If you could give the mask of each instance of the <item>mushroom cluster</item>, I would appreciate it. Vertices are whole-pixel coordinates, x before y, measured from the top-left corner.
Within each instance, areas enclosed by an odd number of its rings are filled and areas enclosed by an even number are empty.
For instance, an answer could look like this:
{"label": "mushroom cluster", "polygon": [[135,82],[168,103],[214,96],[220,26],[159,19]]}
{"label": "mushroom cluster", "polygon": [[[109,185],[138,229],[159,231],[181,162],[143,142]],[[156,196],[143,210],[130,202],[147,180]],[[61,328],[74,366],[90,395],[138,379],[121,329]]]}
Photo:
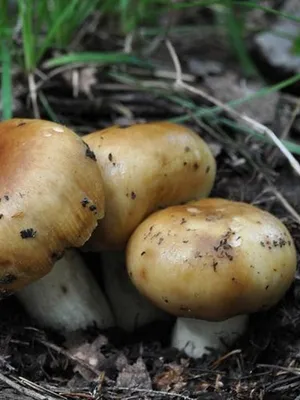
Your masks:
{"label": "mushroom cluster", "polygon": [[[192,357],[200,357],[211,348],[222,349],[223,343],[230,344],[246,329],[249,314],[270,308],[280,300],[292,283],[296,268],[296,252],[294,242],[286,227],[273,215],[249,204],[222,199],[208,198],[216,177],[216,162],[208,145],[198,134],[183,126],[165,122],[136,124],[125,128],[115,126],[80,137],[62,125],[42,120],[15,119],[0,123],[0,149],[3,161],[0,177],[0,247],[0,291],[2,296],[15,292],[29,313],[41,324],[65,332],[83,329],[91,325],[104,329],[116,325],[127,331],[131,331],[156,319],[177,316],[172,336],[172,345]],[[103,278],[102,287],[97,283],[85,264],[84,259],[77,249],[99,253],[99,266]]]}

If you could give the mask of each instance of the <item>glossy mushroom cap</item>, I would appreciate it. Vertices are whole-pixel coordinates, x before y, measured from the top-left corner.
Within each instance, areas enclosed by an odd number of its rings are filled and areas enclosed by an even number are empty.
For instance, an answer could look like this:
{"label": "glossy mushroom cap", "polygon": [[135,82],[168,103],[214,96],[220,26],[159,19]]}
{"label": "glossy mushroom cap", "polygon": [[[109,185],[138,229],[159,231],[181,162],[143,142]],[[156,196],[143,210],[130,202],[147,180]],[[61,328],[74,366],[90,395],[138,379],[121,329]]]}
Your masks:
{"label": "glossy mushroom cap", "polygon": [[105,249],[123,249],[131,234],[144,218],[157,209],[167,206],[181,203],[207,196],[210,192],[214,182],[216,171],[216,166],[214,158],[207,144],[193,131],[183,126],[164,122],[140,124],[124,128],[116,126],[84,136],[86,142],[95,153],[103,175],[105,196],[107,200],[105,217],[100,223],[88,244],[92,250],[98,251]]}
{"label": "glossy mushroom cap", "polygon": [[176,316],[191,317],[212,321],[221,321],[240,314],[247,314],[267,309],[278,302],[292,283],[296,268],[296,250],[292,239],[287,229],[276,217],[249,204],[220,199],[205,199],[189,204],[171,207],[153,214],[140,224],[128,242],[127,251],[127,266],[130,277],[139,291],[159,307]]}
{"label": "glossy mushroom cap", "polygon": [[41,120],[13,119],[0,123],[0,160],[1,165],[0,182],[0,290],[2,295],[8,294],[47,274],[56,260],[61,256],[65,248],[82,246],[90,236],[104,214],[104,196],[101,173],[97,165],[95,156],[85,143],[72,131],[58,124]]}

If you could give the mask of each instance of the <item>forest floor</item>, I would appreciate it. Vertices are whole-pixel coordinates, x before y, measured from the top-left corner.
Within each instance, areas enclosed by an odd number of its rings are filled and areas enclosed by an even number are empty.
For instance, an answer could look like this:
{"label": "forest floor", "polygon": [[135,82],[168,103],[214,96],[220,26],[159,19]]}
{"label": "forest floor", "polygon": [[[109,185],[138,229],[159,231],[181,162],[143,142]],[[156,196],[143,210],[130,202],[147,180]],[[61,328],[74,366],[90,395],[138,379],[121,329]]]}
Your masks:
{"label": "forest floor", "polygon": [[[41,117],[47,119],[53,114],[56,120],[83,134],[115,124],[129,124],[148,121],[173,119],[193,128],[211,145],[218,164],[217,179],[212,195],[253,203],[276,214],[288,227],[300,252],[300,229],[294,213],[300,213],[300,192],[299,177],[278,149],[254,136],[237,131],[233,126],[240,120],[222,108],[218,114],[196,115],[194,110],[217,105],[214,99],[223,103],[253,94],[265,85],[274,83],[289,76],[289,72],[272,69],[253,45],[254,37],[249,37],[250,52],[260,73],[249,78],[245,76],[231,50],[222,30],[209,29],[210,13],[181,13],[172,15],[178,25],[193,28],[169,33],[169,47],[164,39],[153,36],[145,50],[155,62],[156,68],[129,67],[102,68],[96,67],[62,68],[54,74],[45,75],[37,89],[43,94],[37,103]],[[300,275],[297,274],[294,283],[281,303],[268,312],[252,315],[248,332],[223,355],[212,354],[199,360],[193,360],[169,347],[171,323],[158,323],[129,335],[114,329],[108,332],[91,331],[68,339],[36,327],[14,297],[1,301],[0,342],[0,399],[35,399],[39,400],[70,399],[129,399],[177,400],[250,399],[279,400],[300,399]],[[239,105],[235,109],[240,115],[244,113],[254,120],[267,126],[277,134],[298,143],[299,137],[299,86],[294,85],[282,92],[273,92]],[[15,75],[14,116],[33,117],[25,84],[17,70]],[[86,34],[85,48],[91,50],[113,50],[119,47],[121,39],[100,30],[97,34]],[[246,17],[257,27],[269,27],[277,20],[255,10]],[[130,37],[127,46],[139,46],[145,37]],[[77,348],[84,349],[85,359],[76,359],[73,352]],[[195,90],[191,91],[178,85],[178,76]],[[92,355],[97,357],[97,369],[87,363]],[[183,70],[180,77],[176,58],[177,54]]]}

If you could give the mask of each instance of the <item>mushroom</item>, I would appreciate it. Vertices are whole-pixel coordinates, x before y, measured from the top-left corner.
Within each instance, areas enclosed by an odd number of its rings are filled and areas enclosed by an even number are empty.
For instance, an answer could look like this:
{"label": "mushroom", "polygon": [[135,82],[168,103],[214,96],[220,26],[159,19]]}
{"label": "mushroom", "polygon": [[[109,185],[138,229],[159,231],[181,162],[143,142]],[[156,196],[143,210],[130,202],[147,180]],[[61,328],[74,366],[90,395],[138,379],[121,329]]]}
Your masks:
{"label": "mushroom", "polygon": [[211,190],[215,179],[216,169],[215,160],[208,146],[201,137],[191,130],[183,126],[166,122],[158,122],[133,125],[125,128],[115,126],[86,135],[82,138],[96,154],[98,164],[101,170],[104,184],[104,191],[107,201],[104,218],[99,223],[88,243],[89,248],[97,250],[123,250],[131,234],[141,221],[152,212],[160,208],[207,196]]}
{"label": "mushroom", "polygon": [[104,183],[104,189],[106,200],[106,213],[87,244],[87,248],[94,251],[101,251],[105,289],[116,317],[117,325],[129,331],[148,322],[158,318],[157,310],[135,290],[126,273],[124,250],[127,242],[134,229],[152,212],[160,208],[207,196],[210,192],[214,182],[216,171],[216,166],[214,158],[207,144],[194,132],[186,127],[166,122],[155,123],[138,124],[123,128],[116,126],[89,134],[83,137],[85,141],[96,154],[98,164],[101,170]]}
{"label": "mushroom", "polygon": [[138,290],[158,307],[177,317],[172,337],[172,345],[192,357],[197,358],[208,352],[208,348],[223,349],[222,338],[229,346],[247,328],[248,314],[268,309],[273,306],[283,297],[293,280],[296,268],[296,252],[293,240],[286,227],[273,215],[249,204],[222,199],[211,198],[167,208],[151,215],[138,226],[128,242],[126,259],[129,276]]}
{"label": "mushroom", "polygon": [[[82,246],[90,237],[98,222],[104,215],[104,194],[101,173],[97,165],[95,155],[83,141],[72,131],[61,125],[48,121],[24,119],[13,119],[0,123],[0,145],[1,163],[0,186],[0,295],[5,296],[21,290],[26,286],[48,274],[56,261],[62,257],[65,249]],[[32,293],[29,286],[19,297],[24,304],[45,305],[44,311],[40,313],[40,323],[47,325],[53,322],[55,311],[57,312],[54,325],[58,326],[68,318],[68,329],[87,324],[102,324],[103,320],[112,322],[112,317],[107,317],[108,306],[99,286],[98,293],[86,289],[91,283],[91,277],[83,272],[82,264],[77,259],[72,264],[73,271],[68,276],[68,282],[64,281],[66,274],[65,269],[70,257],[57,264],[47,283],[47,277],[43,278],[41,293],[42,302],[34,296],[38,282],[33,287]],[[55,284],[68,289],[63,300],[56,301],[57,293],[52,291],[54,279]],[[77,295],[77,304],[67,304],[75,299],[70,294],[78,289],[78,275],[83,281],[81,291]],[[84,322],[80,323],[76,308],[85,309]],[[50,303],[54,307],[49,314]],[[105,319],[102,314],[102,306],[105,311]],[[35,310],[27,310],[34,316]],[[99,299],[104,300],[99,304],[95,305]],[[33,304],[30,299],[31,293],[34,299]]]}
{"label": "mushroom", "polygon": [[65,333],[76,331],[95,325],[103,329],[113,326],[114,321],[111,309],[103,293],[78,251],[74,249],[68,249],[65,253],[62,259],[56,262],[50,272],[39,280],[25,287],[16,294],[29,314],[42,325],[50,327],[55,330]]}

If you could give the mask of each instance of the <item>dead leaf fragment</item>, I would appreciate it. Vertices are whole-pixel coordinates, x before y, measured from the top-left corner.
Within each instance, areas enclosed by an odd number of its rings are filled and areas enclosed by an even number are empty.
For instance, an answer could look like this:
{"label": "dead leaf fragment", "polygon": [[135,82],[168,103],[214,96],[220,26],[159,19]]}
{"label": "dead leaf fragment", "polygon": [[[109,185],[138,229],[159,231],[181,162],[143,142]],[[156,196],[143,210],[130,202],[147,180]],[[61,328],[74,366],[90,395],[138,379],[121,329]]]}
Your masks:
{"label": "dead leaf fragment", "polygon": [[145,364],[142,358],[140,356],[136,362],[132,365],[127,364],[122,370],[119,374],[116,382],[116,386],[120,388],[129,388],[131,389],[136,388],[150,390],[152,389],[152,385],[150,376],[148,372]]}
{"label": "dead leaf fragment", "polygon": [[[69,349],[70,354],[78,359],[83,361],[95,369],[101,369],[104,364],[107,358],[102,354],[101,349],[103,346],[107,344],[107,339],[104,335],[100,335],[91,343],[85,342],[78,345],[75,345],[70,348]],[[95,377],[93,373],[83,366],[79,364],[77,364],[74,369],[74,372],[78,372],[82,376],[88,381],[92,381]]]}
{"label": "dead leaf fragment", "polygon": [[163,391],[167,391],[171,390],[176,392],[179,391],[186,385],[184,377],[184,367],[179,365],[175,363],[171,363],[166,366],[168,368],[154,378],[154,382],[156,386],[157,389]]}

